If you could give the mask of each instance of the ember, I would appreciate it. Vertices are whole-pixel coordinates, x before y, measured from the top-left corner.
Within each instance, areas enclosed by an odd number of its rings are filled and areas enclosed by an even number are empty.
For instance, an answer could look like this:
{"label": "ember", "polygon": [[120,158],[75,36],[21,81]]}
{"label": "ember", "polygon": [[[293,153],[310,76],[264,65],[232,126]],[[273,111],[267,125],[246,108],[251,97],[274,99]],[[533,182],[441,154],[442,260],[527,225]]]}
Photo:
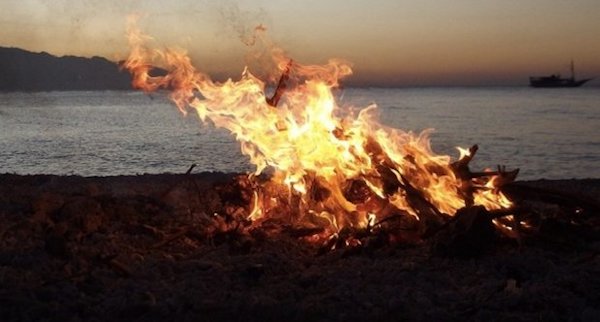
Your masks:
{"label": "ember", "polygon": [[[504,168],[477,173],[470,171],[469,164],[477,150],[477,145],[467,150],[459,148],[460,158],[453,162],[449,156],[435,154],[430,147],[429,131],[418,134],[387,127],[377,121],[375,104],[354,113],[349,107],[338,106],[334,93],[341,80],[352,73],[349,63],[333,59],[324,65],[303,65],[291,59],[278,47],[268,46],[275,69],[271,71],[272,79],[280,79],[277,84],[261,81],[246,68],[238,81],[215,82],[207,75],[196,70],[185,52],[171,49],[158,50],[145,47],[149,37],[143,35],[132,20],[129,30],[130,54],[124,65],[134,75],[134,86],[145,91],[154,91],[162,88],[171,90],[170,96],[182,113],[195,111],[201,120],[229,130],[240,143],[242,151],[256,167],[255,172],[239,179],[239,186],[247,204],[243,214],[235,213],[255,227],[275,222],[305,232],[314,239],[332,241],[332,248],[338,242],[349,245],[360,242],[346,231],[369,231],[392,219],[401,222],[419,236],[441,226],[464,208],[479,207],[492,219],[491,211],[503,211],[495,223],[501,230],[510,233],[513,220],[510,210],[513,204],[500,190],[501,186],[514,180],[518,171],[507,172]],[[151,76],[148,71],[157,66],[167,71],[165,76]],[[257,41],[266,42],[265,27],[255,29]],[[266,93],[271,86],[276,89],[270,98]]]}

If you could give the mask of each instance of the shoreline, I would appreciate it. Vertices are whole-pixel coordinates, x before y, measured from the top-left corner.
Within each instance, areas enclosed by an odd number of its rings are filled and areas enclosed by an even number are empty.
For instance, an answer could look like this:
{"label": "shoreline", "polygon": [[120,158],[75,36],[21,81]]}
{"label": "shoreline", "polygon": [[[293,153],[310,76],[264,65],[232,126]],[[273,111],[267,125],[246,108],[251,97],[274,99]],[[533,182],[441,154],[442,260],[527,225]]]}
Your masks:
{"label": "shoreline", "polygon": [[[23,183],[29,180],[40,183],[46,183],[50,181],[64,180],[71,183],[75,182],[81,184],[86,182],[90,183],[93,182],[105,184],[116,184],[118,185],[136,183],[142,184],[151,181],[160,184],[175,183],[179,180],[184,180],[189,178],[193,178],[211,183],[227,180],[239,175],[243,175],[248,173],[238,172],[202,171],[188,174],[184,173],[152,173],[98,176],[86,176],[74,174],[63,175],[59,174],[30,174],[0,173],[0,186],[8,182],[18,182]],[[593,198],[597,197],[600,198],[600,178],[574,178],[554,179],[538,178],[540,179],[516,180],[515,183],[536,187],[548,187],[555,190],[579,192],[588,195]]]}

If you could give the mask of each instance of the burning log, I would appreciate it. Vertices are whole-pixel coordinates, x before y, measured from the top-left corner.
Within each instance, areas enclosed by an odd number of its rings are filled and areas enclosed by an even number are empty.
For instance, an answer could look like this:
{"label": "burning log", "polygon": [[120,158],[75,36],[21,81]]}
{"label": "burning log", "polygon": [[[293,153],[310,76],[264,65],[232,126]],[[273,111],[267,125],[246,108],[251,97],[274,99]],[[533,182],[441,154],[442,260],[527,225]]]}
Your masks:
{"label": "burning log", "polygon": [[469,153],[463,153],[464,155],[457,161],[451,164],[451,167],[454,171],[457,176],[463,179],[473,179],[472,174],[469,168],[469,164],[472,160],[479,149],[478,145],[474,145],[466,151]]}
{"label": "burning log", "polygon": [[437,218],[444,218],[449,216],[441,212],[424,196],[420,190],[414,187],[406,177],[402,175],[402,181],[401,186],[407,194],[409,202],[423,204],[421,205],[415,205],[415,209],[420,210],[420,214],[426,214],[429,212],[433,213]]}
{"label": "burning log", "polygon": [[519,168],[508,172],[504,166],[498,166],[498,171],[472,172],[469,167],[469,164],[472,160],[479,149],[478,145],[474,145],[466,151],[461,150],[462,154],[463,154],[459,160],[451,164],[450,166],[456,176],[461,179],[462,183],[460,190],[461,194],[464,196],[467,206],[470,206],[474,204],[474,192],[479,189],[485,189],[485,187],[479,186],[476,183],[473,179],[488,178],[494,177],[494,185],[495,189],[499,189],[501,187],[514,181],[519,173]]}
{"label": "burning log", "polygon": [[287,82],[289,78],[289,74],[292,66],[293,60],[290,59],[278,82],[277,86],[274,93],[272,97],[266,99],[267,103],[272,106],[275,107],[277,106],[286,88],[286,82]]}

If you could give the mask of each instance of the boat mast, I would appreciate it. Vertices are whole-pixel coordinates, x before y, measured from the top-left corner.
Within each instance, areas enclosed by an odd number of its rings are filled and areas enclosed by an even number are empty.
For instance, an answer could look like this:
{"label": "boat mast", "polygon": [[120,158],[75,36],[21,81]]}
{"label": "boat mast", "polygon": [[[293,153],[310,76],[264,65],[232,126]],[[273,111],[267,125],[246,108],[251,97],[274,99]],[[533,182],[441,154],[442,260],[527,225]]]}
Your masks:
{"label": "boat mast", "polygon": [[570,63],[571,73],[571,79],[574,80],[575,78],[575,76],[574,63],[572,58]]}

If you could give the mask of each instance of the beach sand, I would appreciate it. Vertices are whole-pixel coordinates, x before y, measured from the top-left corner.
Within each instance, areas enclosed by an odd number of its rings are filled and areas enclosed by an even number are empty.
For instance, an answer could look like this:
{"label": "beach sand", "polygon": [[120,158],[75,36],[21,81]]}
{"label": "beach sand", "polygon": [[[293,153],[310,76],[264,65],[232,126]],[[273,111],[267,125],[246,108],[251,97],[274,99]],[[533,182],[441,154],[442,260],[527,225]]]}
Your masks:
{"label": "beach sand", "polygon": [[590,226],[564,224],[559,217],[540,231],[539,236],[518,241],[501,238],[481,255],[459,259],[435,252],[430,243],[389,244],[349,251],[342,249],[322,253],[317,246],[285,234],[253,236],[229,234],[207,234],[208,223],[215,220],[214,213],[229,206],[215,187],[232,179],[236,174],[203,173],[188,175],[169,174],[107,177],[92,177],[0,174],[0,320],[104,320],[172,320],[283,321],[423,320],[437,321],[460,320],[509,320],[513,321],[554,320],[592,321],[600,317],[600,254],[599,213],[591,211],[600,200],[600,180],[542,180],[518,183],[523,186],[558,192],[540,205],[549,216],[561,216],[561,198],[576,196],[576,202],[587,202],[586,221]]}

